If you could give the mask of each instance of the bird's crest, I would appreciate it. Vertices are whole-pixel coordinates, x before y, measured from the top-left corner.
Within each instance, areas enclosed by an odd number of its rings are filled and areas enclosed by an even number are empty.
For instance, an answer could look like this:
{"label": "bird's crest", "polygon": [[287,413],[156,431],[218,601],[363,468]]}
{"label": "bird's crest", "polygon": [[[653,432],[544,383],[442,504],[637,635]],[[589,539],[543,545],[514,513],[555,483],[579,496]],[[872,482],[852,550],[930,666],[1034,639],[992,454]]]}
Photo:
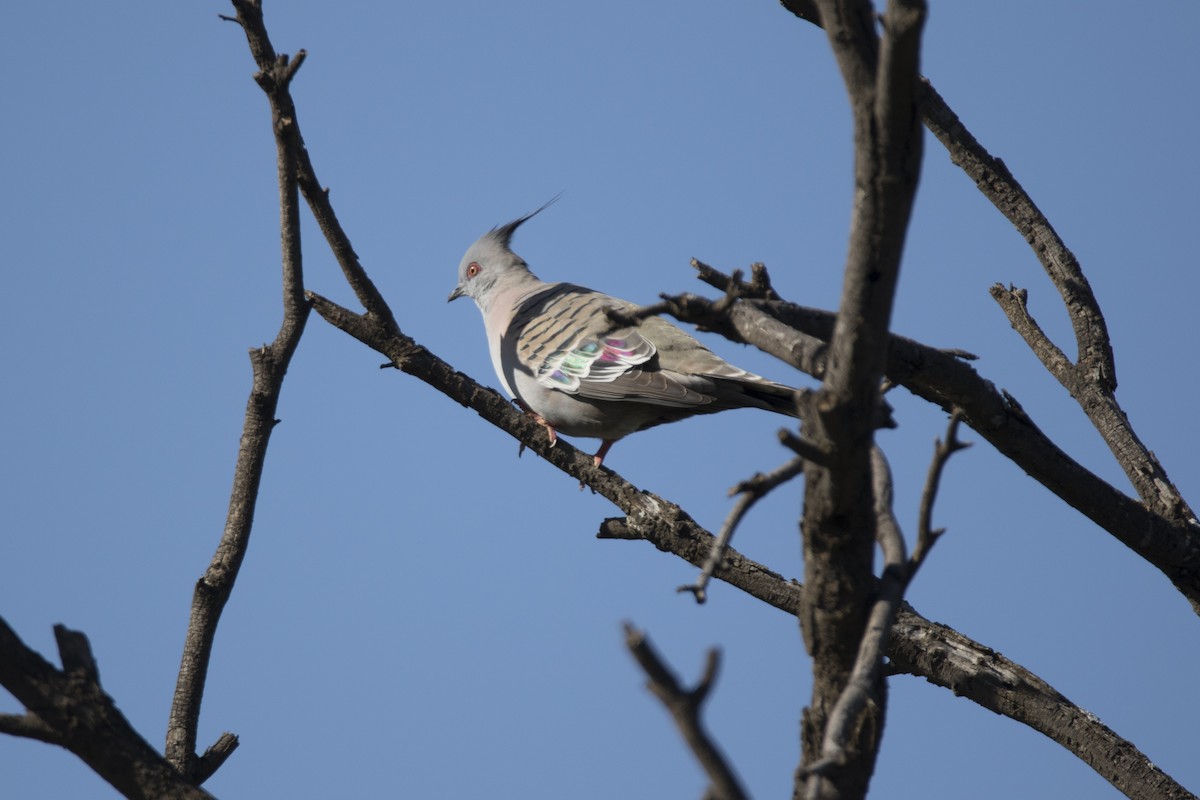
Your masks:
{"label": "bird's crest", "polygon": [[541,212],[561,198],[561,192],[533,212],[500,226],[494,227],[486,236],[507,251],[511,252],[510,242],[515,231],[524,223]]}

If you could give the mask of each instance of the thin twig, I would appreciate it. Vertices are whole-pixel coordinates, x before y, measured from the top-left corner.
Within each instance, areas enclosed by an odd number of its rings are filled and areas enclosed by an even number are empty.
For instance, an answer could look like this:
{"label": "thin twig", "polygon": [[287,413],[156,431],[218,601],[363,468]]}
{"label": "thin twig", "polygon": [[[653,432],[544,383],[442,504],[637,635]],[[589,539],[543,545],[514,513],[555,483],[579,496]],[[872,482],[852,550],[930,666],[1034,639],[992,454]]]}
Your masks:
{"label": "thin twig", "polygon": [[636,326],[649,317],[667,314],[680,318],[680,314],[685,314],[702,329],[706,329],[703,321],[695,319],[698,315],[695,310],[687,311],[683,310],[690,306],[705,309],[707,316],[718,322],[728,314],[729,310],[740,297],[742,284],[740,271],[736,271],[723,297],[714,301],[688,294],[678,295],[660,294],[661,301],[655,304],[633,308],[608,307],[603,310],[611,323],[610,332],[619,328]]}
{"label": "thin twig", "polygon": [[802,458],[817,464],[828,465],[830,455],[815,444],[805,439],[800,435],[790,429],[784,428],[778,431],[779,442]]}
{"label": "thin twig", "polygon": [[709,650],[703,675],[695,687],[689,690],[684,688],[653,648],[644,633],[629,623],[624,623],[626,645],[647,676],[647,687],[663,704],[672,716],[678,728],[710,780],[709,796],[721,800],[744,800],[747,795],[726,759],[704,728],[701,718],[702,706],[712,688],[719,668],[720,652],[715,648]]}
{"label": "thin twig", "polygon": [[724,557],[737,526],[751,507],[775,488],[793,479],[803,471],[804,459],[798,457],[768,474],[757,473],[751,478],[738,484],[730,490],[730,496],[741,495],[724,522],[712,547],[710,555],[701,568],[701,573],[693,583],[678,587],[677,592],[691,592],[698,604],[706,602],[706,590],[716,568]]}
{"label": "thin twig", "polygon": [[603,333],[610,333],[615,330],[626,327],[635,327],[647,318],[670,312],[673,304],[664,293],[661,302],[630,309],[609,306],[604,309],[604,313],[612,324],[611,328]]}
{"label": "thin twig", "polygon": [[782,299],[772,286],[769,274],[764,263],[756,261],[750,265],[751,279],[748,283],[743,280],[741,270],[735,270],[728,275],[693,257],[689,264],[698,271],[697,278],[724,293],[728,294],[732,293],[739,297],[748,299],[774,301]]}
{"label": "thin twig", "polygon": [[283,322],[273,343],[250,351],[253,377],[245,415],[225,529],[209,567],[195,585],[191,613],[167,727],[166,758],[184,776],[195,780],[203,771],[210,775],[236,746],[238,740],[229,733],[222,737],[221,756],[207,759],[202,766],[196,751],[197,730],[203,694],[218,622],[232,591],[249,541],[262,473],[284,377],[308,319],[309,305],[304,295],[296,166],[301,145],[288,87],[303,59],[303,51],[294,60],[276,55],[263,26],[260,3],[249,0],[232,0],[239,20],[260,71],[254,77],[268,98],[276,144],[282,251]]}
{"label": "thin twig", "polygon": [[925,485],[921,497],[919,506],[917,543],[910,561],[908,580],[910,582],[937,540],[945,531],[941,529],[934,529],[931,524],[933,508],[944,469],[950,458],[957,452],[970,446],[970,443],[961,442],[957,437],[958,428],[962,420],[962,415],[960,409],[955,409],[950,416],[944,440],[935,440],[934,456],[930,464]]}
{"label": "thin twig", "polygon": [[1000,306],[1012,326],[1022,337],[1030,348],[1050,373],[1062,383],[1069,383],[1074,366],[1066,355],[1049,338],[1029,312],[1027,290],[1010,286],[1006,288],[1000,284],[994,284],[989,291],[992,297]]}
{"label": "thin twig", "polygon": [[218,770],[239,746],[239,740],[237,736],[226,731],[212,744],[198,760],[195,769],[194,781],[198,784],[202,784]]}

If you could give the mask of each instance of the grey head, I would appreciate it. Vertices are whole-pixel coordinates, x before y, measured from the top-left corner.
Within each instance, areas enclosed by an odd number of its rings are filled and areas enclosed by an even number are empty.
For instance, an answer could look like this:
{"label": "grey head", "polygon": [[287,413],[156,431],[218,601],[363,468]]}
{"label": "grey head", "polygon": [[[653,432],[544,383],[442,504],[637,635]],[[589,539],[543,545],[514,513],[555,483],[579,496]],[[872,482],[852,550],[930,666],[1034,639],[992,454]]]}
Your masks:
{"label": "grey head", "polygon": [[508,281],[532,278],[527,263],[510,249],[510,242],[517,228],[558,200],[557,195],[535,211],[491,230],[479,238],[465,253],[458,268],[458,283],[448,298],[448,302],[464,296],[474,299],[481,308],[486,304],[486,299],[497,285]]}

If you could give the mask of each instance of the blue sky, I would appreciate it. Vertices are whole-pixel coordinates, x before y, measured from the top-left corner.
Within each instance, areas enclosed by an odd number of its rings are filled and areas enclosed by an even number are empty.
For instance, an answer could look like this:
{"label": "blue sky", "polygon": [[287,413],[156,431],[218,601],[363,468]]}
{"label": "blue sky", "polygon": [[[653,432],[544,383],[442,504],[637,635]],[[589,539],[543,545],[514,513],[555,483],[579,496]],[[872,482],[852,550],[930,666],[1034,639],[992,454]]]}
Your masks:
{"label": "blue sky", "polygon": [[[207,786],[219,796],[698,797],[705,780],[620,642],[623,619],[643,627],[680,674],[694,681],[708,646],[721,645],[726,661],[706,720],[756,798],[788,796],[809,669],[794,621],[721,585],[702,608],[673,591],[694,569],[643,544],[594,540],[599,521],[618,512],[478,419],[314,317],[287,377],[248,557],[219,631],[200,728],[203,746],[230,729],[243,745]],[[217,19],[222,3],[14,4],[0,33],[4,314],[0,315],[7,390],[0,395],[1,613],[30,645],[53,658],[53,623],[89,634],[107,691],[149,741],[161,748],[191,595],[221,532],[250,374],[245,351],[274,337],[279,321],[277,201],[268,114],[241,31]],[[471,376],[495,386],[477,311],[445,303],[461,253],[479,234],[564,192],[562,200],[520,231],[513,246],[545,280],[572,280],[637,302],[700,288],[687,263],[694,256],[727,270],[764,260],[782,295],[809,306],[836,306],[848,225],[852,170],[848,106],[824,36],[772,3],[663,3],[553,4],[268,3],[267,23],[279,51],[310,51],[293,89],[308,147],[356,249],[408,333]],[[1083,263],[1114,335],[1120,402],[1192,504],[1200,502],[1195,394],[1197,263],[1200,6],[1174,2],[1138,15],[1115,3],[932,4],[922,69],[985,146],[1005,160]],[[980,442],[951,462],[935,517],[949,529],[909,593],[916,608],[1024,664],[1129,739],[1183,784],[1200,789],[1193,720],[1200,704],[1198,620],[1166,579]],[[980,354],[979,372],[1010,392],[1075,457],[1123,489],[1123,476],[1080,411],[1023,345],[986,292],[996,281],[1028,287],[1032,313],[1073,354],[1062,304],[1025,244],[930,139],[894,315],[897,333]],[[1118,797],[1100,777],[1041,735],[914,678],[895,678],[874,796],[1007,798]],[[635,483],[679,503],[714,531],[729,509],[728,486],[788,459],[773,437],[783,418],[740,411],[659,428],[619,443],[607,463]],[[0,794],[25,798],[116,796],[71,754],[36,742],[0,738]],[[941,412],[901,392],[892,393],[901,427],[880,437],[896,473],[898,514],[909,533]],[[735,546],[787,576],[800,576],[797,484],[768,497],[744,523]],[[305,220],[307,286],[347,304],[353,300],[315,228]],[[749,349],[712,339],[710,346],[741,366],[801,386],[809,379]]]}

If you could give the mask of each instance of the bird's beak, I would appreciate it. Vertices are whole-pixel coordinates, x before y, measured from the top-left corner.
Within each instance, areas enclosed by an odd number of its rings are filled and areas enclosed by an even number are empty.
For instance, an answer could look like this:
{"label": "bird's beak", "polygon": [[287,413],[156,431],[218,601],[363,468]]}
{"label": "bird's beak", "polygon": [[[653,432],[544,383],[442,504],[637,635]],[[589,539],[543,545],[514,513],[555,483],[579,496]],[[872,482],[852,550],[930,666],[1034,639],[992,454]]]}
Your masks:
{"label": "bird's beak", "polygon": [[447,303],[448,302],[452,301],[462,296],[463,296],[463,289],[461,285],[459,285],[451,292],[447,299]]}

